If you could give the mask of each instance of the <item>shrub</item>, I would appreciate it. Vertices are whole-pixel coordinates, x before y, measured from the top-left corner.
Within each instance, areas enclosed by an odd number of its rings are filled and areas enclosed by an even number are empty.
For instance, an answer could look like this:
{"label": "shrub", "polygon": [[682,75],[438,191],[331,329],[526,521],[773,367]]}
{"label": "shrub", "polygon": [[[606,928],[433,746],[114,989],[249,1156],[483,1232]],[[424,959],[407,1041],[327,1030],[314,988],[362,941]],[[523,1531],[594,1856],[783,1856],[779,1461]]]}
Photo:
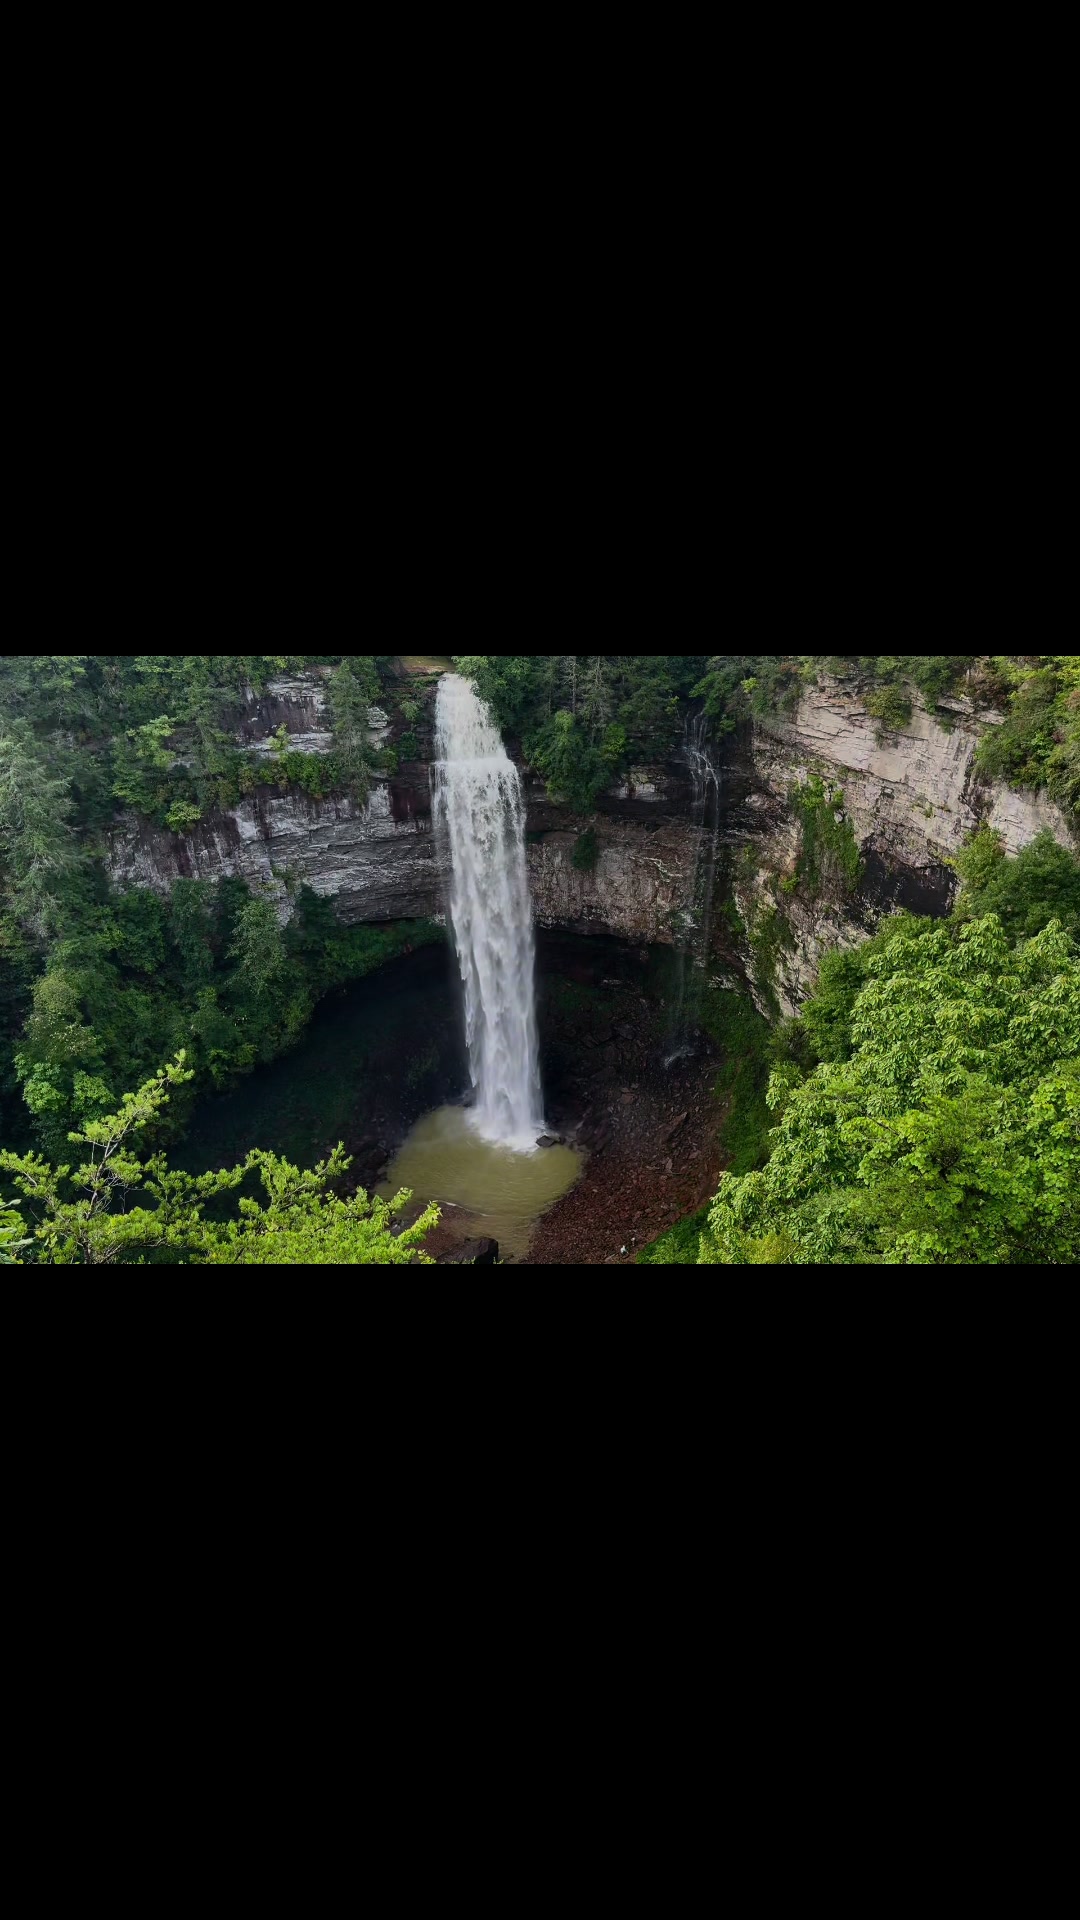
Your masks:
{"label": "shrub", "polygon": [[599,856],[599,846],[595,830],[590,826],[577,837],[572,853],[572,865],[576,870],[584,872],[591,871],[596,867]]}
{"label": "shrub", "polygon": [[892,683],[874,690],[866,699],[867,711],[880,722],[882,731],[893,732],[902,730],[911,720],[913,709],[911,697],[902,686]]}
{"label": "shrub", "polygon": [[863,864],[850,822],[842,813],[843,793],[838,789],[826,790],[821,778],[813,774],[805,785],[796,785],[789,791],[789,801],[800,818],[802,843],[797,869],[797,878],[815,898],[830,885],[848,895],[857,889],[862,876]]}
{"label": "shrub", "polygon": [[1080,937],[1080,862],[1066,849],[1060,846],[1046,829],[1015,857],[1006,857],[999,836],[986,827],[974,835],[955,862],[963,884],[956,910],[958,918],[981,918],[990,912],[997,915],[1006,931],[1014,938],[1033,938],[1053,919],[1060,920],[1068,932]]}
{"label": "shrub", "polygon": [[169,807],[165,817],[167,826],[177,834],[188,832],[201,818],[201,809],[193,802],[185,800],[178,800]]}

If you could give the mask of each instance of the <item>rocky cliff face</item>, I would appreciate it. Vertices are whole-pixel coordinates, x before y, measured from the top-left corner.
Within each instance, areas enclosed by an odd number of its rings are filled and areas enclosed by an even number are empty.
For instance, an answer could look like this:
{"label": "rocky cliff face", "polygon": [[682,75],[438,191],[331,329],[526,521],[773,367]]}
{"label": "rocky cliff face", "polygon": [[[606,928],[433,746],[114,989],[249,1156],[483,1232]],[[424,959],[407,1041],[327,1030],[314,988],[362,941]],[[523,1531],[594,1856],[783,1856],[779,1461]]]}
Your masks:
{"label": "rocky cliff face", "polygon": [[275,679],[261,695],[248,690],[244,702],[244,712],[237,731],[237,742],[256,755],[269,755],[272,745],[272,735],[282,726],[287,727],[292,750],[309,753],[330,753],[333,743],[332,725],[327,694],[322,678],[316,674]]}
{"label": "rocky cliff face", "polygon": [[210,814],[190,833],[181,836],[127,817],[109,838],[108,866],[118,884],[146,886],[167,894],[178,877],[209,879],[241,877],[254,887],[267,888],[279,902],[282,918],[288,918],[290,893],[302,884],[335,899],[341,918],[348,923],[433,916],[440,910],[444,872],[441,854],[430,828],[430,809],[408,811],[412,793],[406,781],[376,783],[365,808],[346,800],[313,800],[300,793],[273,795],[264,790],[225,812]]}
{"label": "rocky cliff face", "polygon": [[[980,823],[999,830],[1008,851],[1015,854],[1047,827],[1062,845],[1076,849],[1067,819],[1043,794],[1018,793],[979,781],[973,761],[981,731],[1001,718],[961,700],[945,701],[935,715],[917,707],[904,731],[883,735],[858,694],[834,682],[806,690],[794,715],[760,721],[741,750],[747,790],[726,824],[736,854],[732,863],[732,890],[750,938],[745,953],[756,999],[766,1010],[774,997],[782,1013],[794,1012],[811,988],[822,952],[831,946],[852,946],[868,935],[892,905],[924,913],[945,913],[954,897],[957,878],[948,864]],[[833,818],[848,823],[863,860],[862,884],[852,895],[836,870],[824,872],[816,895],[794,885],[802,843],[801,822],[789,795],[816,774],[837,799]],[[755,943],[769,954],[767,979]]]}
{"label": "rocky cliff face", "polygon": [[[275,896],[283,920],[290,914],[290,896],[301,884],[335,899],[341,918],[348,923],[434,916],[441,909],[446,861],[431,832],[431,809],[427,766],[404,764],[393,777],[375,781],[366,807],[345,799],[314,800],[298,790],[278,794],[265,785],[233,808],[208,813],[192,832],[182,835],[152,826],[135,814],[125,814],[107,837],[106,865],[117,884],[146,886],[166,895],[177,878],[239,877]],[[238,743],[256,759],[270,756],[273,733],[285,726],[292,749],[308,753],[330,753],[333,741],[324,686],[318,675],[273,680],[262,695],[249,694],[237,735]],[[381,708],[370,709],[370,739],[375,748],[387,744],[390,720]]]}
{"label": "rocky cliff face", "polygon": [[[932,913],[947,911],[956,882],[947,864],[980,821],[990,821],[1014,853],[1046,826],[1065,845],[1073,845],[1066,817],[1043,797],[979,785],[972,764],[980,728],[996,718],[953,701],[941,720],[919,709],[906,730],[883,738],[856,693],[828,684],[807,692],[795,714],[758,723],[750,737],[724,743],[720,804],[721,888],[729,883],[746,932],[733,938],[722,915],[714,915],[713,964],[733,979],[744,974],[763,1008],[791,1012],[806,998],[823,949],[863,940],[892,904]],[[432,832],[428,765],[414,761],[374,784],[367,806],[266,789],[181,836],[127,816],[108,838],[107,861],[115,880],[167,892],[175,878],[235,875],[273,890],[287,918],[290,894],[300,882],[333,899],[346,922],[425,917],[440,913],[445,897],[446,855]],[[693,823],[689,771],[677,757],[665,766],[635,769],[621,789],[605,797],[594,824],[598,858],[587,871],[573,866],[573,851],[586,822],[548,800],[541,782],[527,779],[529,881],[540,926],[611,934],[640,945],[681,938],[695,914],[695,878],[701,875],[702,830]],[[797,878],[803,828],[789,795],[814,774],[820,774],[863,857],[863,881],[853,895],[827,862],[813,890]],[[331,750],[324,691],[317,679],[279,680],[246,707],[239,737],[252,754],[266,754],[274,731],[285,725],[295,746],[312,753]],[[372,740],[382,746],[392,735],[387,713],[372,709]]]}

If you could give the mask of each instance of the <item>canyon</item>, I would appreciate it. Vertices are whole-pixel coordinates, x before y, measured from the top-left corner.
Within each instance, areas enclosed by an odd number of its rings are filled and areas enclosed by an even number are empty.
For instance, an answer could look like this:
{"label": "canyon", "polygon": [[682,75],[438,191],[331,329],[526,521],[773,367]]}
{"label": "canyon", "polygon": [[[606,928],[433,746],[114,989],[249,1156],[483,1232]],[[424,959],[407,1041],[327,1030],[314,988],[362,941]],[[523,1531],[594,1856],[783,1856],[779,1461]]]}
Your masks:
{"label": "canyon", "polygon": [[[906,727],[884,735],[855,687],[823,678],[790,713],[767,716],[711,745],[720,791],[720,891],[729,909],[713,916],[708,963],[719,982],[751,991],[762,1012],[790,1014],[805,1000],[824,949],[858,944],[896,906],[943,914],[956,894],[951,862],[976,826],[989,824],[1014,854],[1044,830],[1074,848],[1070,821],[1046,796],[983,782],[974,765],[979,736],[1000,717],[960,699],[945,700],[932,712],[917,704]],[[446,853],[432,827],[430,781],[435,681],[413,686],[424,716],[413,730],[420,756],[375,779],[365,805],[262,786],[234,807],[207,814],[189,833],[177,834],[127,814],[106,835],[106,865],[114,881],[168,893],[175,879],[237,876],[272,893],[283,921],[301,884],[332,899],[345,923],[443,917],[446,895]],[[702,830],[693,819],[691,767],[676,754],[661,765],[639,767],[598,802],[592,864],[573,859],[587,820],[549,799],[542,782],[525,771],[527,868],[538,928],[612,937],[640,947],[677,943],[701,910],[694,894]],[[236,740],[252,756],[265,761],[282,726],[293,748],[315,754],[331,750],[325,696],[316,675],[282,678],[246,700]],[[792,796],[816,777],[822,782],[835,820],[849,831],[862,859],[861,877],[854,889],[826,870],[812,890],[798,878],[803,821]],[[374,747],[392,743],[389,713],[374,707],[369,720]]]}

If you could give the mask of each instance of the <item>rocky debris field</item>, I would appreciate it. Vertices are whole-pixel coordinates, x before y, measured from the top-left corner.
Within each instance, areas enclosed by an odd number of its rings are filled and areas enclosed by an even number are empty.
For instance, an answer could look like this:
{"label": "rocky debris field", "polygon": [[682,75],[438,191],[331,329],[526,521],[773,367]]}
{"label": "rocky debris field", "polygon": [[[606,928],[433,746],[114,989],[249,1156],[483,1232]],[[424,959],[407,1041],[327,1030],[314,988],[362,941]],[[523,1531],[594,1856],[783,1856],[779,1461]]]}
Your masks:
{"label": "rocky debris field", "polygon": [[554,1127],[588,1154],[581,1180],[539,1222],[530,1245],[528,1264],[632,1264],[637,1251],[715,1194],[723,1157],[717,1139],[722,1110],[713,1092],[719,1064],[718,1050],[702,1038],[692,1053],[666,1066],[671,1041],[670,1012],[663,1002],[643,996],[627,980],[615,978],[592,985],[570,979],[555,989],[560,1017],[544,1048],[548,1116]]}
{"label": "rocky debris field", "polygon": [[721,1114],[712,1092],[716,1062],[681,1063],[676,1093],[668,1076],[619,1090],[616,1101],[599,1114],[591,1114],[576,1139],[589,1153],[581,1181],[540,1220],[529,1249],[528,1264],[633,1264],[636,1253],[679,1220],[698,1209],[715,1193],[723,1158],[716,1137]]}

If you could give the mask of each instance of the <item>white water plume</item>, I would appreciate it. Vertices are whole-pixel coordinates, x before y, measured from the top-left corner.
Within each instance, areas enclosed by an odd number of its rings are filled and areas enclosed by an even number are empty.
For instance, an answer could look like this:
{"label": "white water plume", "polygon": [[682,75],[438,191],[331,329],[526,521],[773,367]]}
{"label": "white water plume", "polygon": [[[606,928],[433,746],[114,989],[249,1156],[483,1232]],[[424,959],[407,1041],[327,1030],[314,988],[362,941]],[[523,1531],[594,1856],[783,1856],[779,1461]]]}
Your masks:
{"label": "white water plume", "polygon": [[520,777],[485,706],[463,677],[447,673],[439,682],[436,711],[436,759],[433,769],[433,805],[436,828],[447,833],[451,853],[450,914],[463,985],[467,1047],[475,1095],[472,1123],[486,1139],[525,1150],[532,1148],[543,1128],[534,988],[534,942],[525,855],[523,796]]}

